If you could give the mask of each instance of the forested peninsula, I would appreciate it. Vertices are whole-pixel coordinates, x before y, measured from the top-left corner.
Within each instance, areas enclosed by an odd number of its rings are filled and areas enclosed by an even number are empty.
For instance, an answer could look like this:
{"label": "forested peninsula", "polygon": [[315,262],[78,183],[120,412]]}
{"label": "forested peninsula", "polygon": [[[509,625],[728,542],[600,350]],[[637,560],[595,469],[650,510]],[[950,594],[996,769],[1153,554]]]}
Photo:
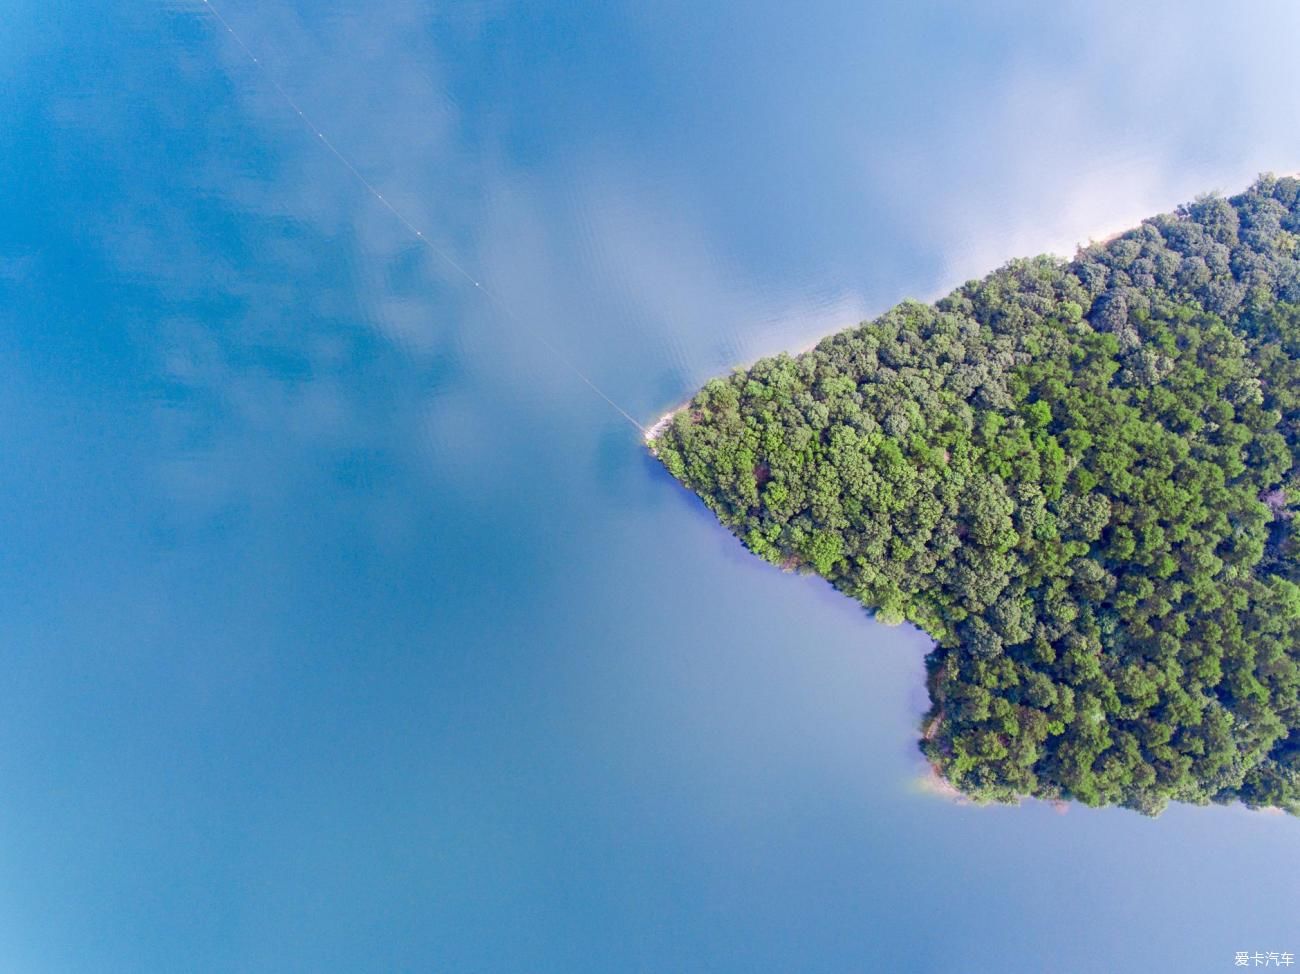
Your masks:
{"label": "forested peninsula", "polygon": [[816,572],[889,623],[912,621],[936,640],[926,663],[931,704],[919,745],[940,776],[978,800],[1013,801],[1024,795],[1158,812],[1169,802],[1241,802],[1300,813],[1300,572],[1295,516],[1300,490],[1300,179],[1266,176],[1239,196],[1203,198],[1065,260],[1047,256],[1015,261],[931,305],[909,301],[798,356],[779,355],[711,382],[652,434],[651,449],[755,553],[780,566]]}

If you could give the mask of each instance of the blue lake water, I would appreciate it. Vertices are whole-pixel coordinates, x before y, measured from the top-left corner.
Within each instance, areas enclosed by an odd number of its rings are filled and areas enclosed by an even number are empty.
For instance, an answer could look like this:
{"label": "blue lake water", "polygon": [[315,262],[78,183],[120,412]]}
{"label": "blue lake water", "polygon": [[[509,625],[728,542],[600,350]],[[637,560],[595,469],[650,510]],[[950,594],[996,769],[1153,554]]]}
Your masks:
{"label": "blue lake water", "polygon": [[[879,625],[817,580],[782,574],[751,557],[646,455],[634,430],[529,335],[539,333],[644,423],[733,365],[806,343],[910,296],[929,298],[1016,255],[1070,248],[1203,192],[1300,167],[1300,10],[1294,3],[756,4],[223,0],[220,10],[261,61],[255,66],[200,2],[10,0],[0,32],[0,502],[0,969],[8,971],[802,971],[1229,971],[1236,951],[1300,951],[1300,822],[1233,809],[1176,807],[1155,821],[1121,810],[958,807],[919,787],[924,635]],[[413,225],[499,296],[492,305],[379,204],[284,104],[276,82]]]}

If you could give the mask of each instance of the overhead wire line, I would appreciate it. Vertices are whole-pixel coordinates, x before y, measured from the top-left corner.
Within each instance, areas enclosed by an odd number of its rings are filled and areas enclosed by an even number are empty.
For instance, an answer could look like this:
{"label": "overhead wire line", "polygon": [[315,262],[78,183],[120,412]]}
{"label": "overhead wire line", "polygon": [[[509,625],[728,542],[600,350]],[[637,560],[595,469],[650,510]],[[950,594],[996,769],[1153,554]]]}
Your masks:
{"label": "overhead wire line", "polygon": [[450,254],[431,240],[379,191],[336,146],[306,113],[253,52],[240,35],[210,0],[203,0],[204,5],[273,88],[281,99],[302,121],[328,151],[369,194],[391,213],[394,218],[437,257],[477,290],[506,318],[514,323],[551,353],[553,357],[606,403],[644,435],[648,434],[648,429],[601,388],[590,376],[543,334],[518,315],[510,306]]}

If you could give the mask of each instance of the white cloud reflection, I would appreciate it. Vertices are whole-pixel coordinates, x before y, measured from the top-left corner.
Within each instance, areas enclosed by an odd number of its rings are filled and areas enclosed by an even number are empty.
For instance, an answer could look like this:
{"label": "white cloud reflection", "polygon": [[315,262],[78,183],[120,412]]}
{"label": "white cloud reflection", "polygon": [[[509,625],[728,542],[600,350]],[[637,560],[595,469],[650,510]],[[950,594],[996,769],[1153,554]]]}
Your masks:
{"label": "white cloud reflection", "polygon": [[1212,3],[1069,3],[1038,11],[1045,43],[1015,49],[997,71],[934,109],[934,116],[884,147],[877,143],[862,149],[872,184],[893,186],[892,203],[917,232],[943,241],[943,289],[1013,258],[1047,251],[1070,257],[1078,245],[1105,238],[1207,191],[1236,192],[1264,171],[1287,173],[1300,169],[1300,129],[1292,123],[1300,112],[1300,63],[1294,56],[1292,39],[1300,32],[1300,6],[1277,0],[1235,6]]}
{"label": "white cloud reflection", "polygon": [[[1237,189],[1259,170],[1300,166],[1300,131],[1294,125],[1300,76],[1289,46],[1300,25],[1300,7],[1257,3],[1251,16],[1209,5],[1073,4],[1034,13],[1043,47],[1028,44],[970,77],[918,68],[915,36],[896,89],[881,89],[868,58],[800,56],[746,64],[743,54],[776,50],[785,14],[755,8],[734,51],[674,48],[675,19],[642,10],[633,22],[648,62],[663,67],[676,49],[682,77],[727,92],[728,111],[689,102],[631,127],[548,144],[534,165],[511,157],[508,133],[524,121],[508,101],[471,118],[453,92],[451,55],[487,45],[508,11],[474,3],[436,11],[416,0],[361,8],[227,1],[221,8],[276,78],[392,203],[630,408],[647,419],[712,374],[782,348],[796,348],[911,294],[931,296],[1019,254],[1063,252],[1208,188]],[[306,133],[262,73],[193,3],[136,10],[134,28],[159,33],[160,57],[118,61],[115,90],[53,106],[91,144],[133,147],[119,156],[121,192],[110,211],[87,228],[128,276],[157,288],[170,314],[144,327],[167,386],[159,417],[171,442],[167,477],[178,498],[201,512],[283,496],[327,450],[374,447],[404,455],[427,476],[490,477],[504,448],[491,440],[505,400],[553,425],[604,406],[465,288]],[[751,172],[767,227],[791,226],[758,257],[737,212],[691,204],[724,193],[718,159],[735,156]],[[664,144],[676,114],[689,132],[707,118],[709,139],[662,172],[645,147]],[[852,34],[868,14],[829,4],[803,39]],[[799,223],[801,200],[842,200],[834,230],[819,240]],[[786,74],[826,132],[825,148],[807,144],[811,125],[777,97]],[[897,118],[867,111],[872,99],[926,99],[924,115]],[[576,66],[555,101],[596,85]],[[1012,12],[995,8],[966,15],[989,32]],[[764,84],[745,85],[745,72],[763,72]],[[890,29],[915,30],[926,21],[904,20]]]}

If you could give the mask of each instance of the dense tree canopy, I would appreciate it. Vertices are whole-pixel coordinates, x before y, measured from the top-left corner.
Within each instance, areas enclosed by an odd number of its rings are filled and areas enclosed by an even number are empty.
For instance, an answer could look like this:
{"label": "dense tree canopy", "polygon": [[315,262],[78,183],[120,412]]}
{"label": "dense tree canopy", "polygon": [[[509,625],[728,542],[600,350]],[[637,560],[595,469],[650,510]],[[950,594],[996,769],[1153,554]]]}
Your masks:
{"label": "dense tree canopy", "polygon": [[890,622],[913,621],[937,640],[927,664],[932,705],[921,747],[941,775],[972,797],[1002,800],[1028,795],[1159,811],[1169,800],[1279,806],[1300,813],[1300,566],[1292,516],[1300,496],[1300,179],[1266,177],[1236,198],[1207,197],[1063,261],[1047,257],[1015,261],[932,305],[908,302],[795,358],[783,354],[709,383],[658,433],[652,449],[756,553],[780,565],[812,569]]}

